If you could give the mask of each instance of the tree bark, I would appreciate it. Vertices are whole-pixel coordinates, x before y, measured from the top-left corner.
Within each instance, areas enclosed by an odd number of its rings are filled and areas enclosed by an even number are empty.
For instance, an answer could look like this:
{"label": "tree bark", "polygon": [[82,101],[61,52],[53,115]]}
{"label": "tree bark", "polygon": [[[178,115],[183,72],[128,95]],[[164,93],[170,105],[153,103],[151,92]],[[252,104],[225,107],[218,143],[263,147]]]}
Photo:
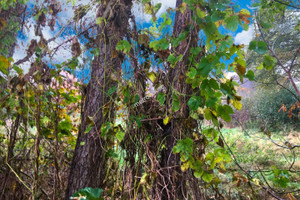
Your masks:
{"label": "tree bark", "polygon": [[[185,135],[189,135],[189,130],[186,126],[185,119],[188,119],[189,115],[189,111],[187,105],[187,101],[189,100],[189,96],[184,96],[180,98],[180,110],[174,113],[170,122],[164,129],[165,144],[166,148],[161,153],[161,160],[160,165],[162,169],[162,173],[164,176],[164,184],[162,180],[159,181],[162,189],[161,199],[184,199],[187,197],[186,180],[186,174],[181,171],[180,166],[180,154],[173,154],[173,148],[176,144],[177,140],[181,138],[183,131]],[[174,89],[183,94],[191,94],[192,90],[191,85],[185,82],[185,72],[188,71],[189,55],[190,48],[198,45],[198,30],[194,27],[190,32],[186,39],[176,48],[176,55],[183,55],[182,59],[175,68],[169,68],[168,74],[168,78]],[[189,25],[192,24],[192,14],[191,10],[187,8],[187,10],[183,13],[177,10],[175,17],[175,22],[173,32],[173,37],[178,37],[183,30],[185,25]],[[178,7],[182,4],[183,0],[177,0],[176,7]]]}
{"label": "tree bark", "polygon": [[[82,188],[88,187],[99,188],[103,187],[104,175],[106,171],[105,164],[105,141],[100,136],[101,125],[106,122],[109,121],[113,122],[114,117],[113,108],[113,103],[107,93],[110,88],[118,85],[115,78],[110,78],[113,76],[117,77],[117,80],[121,80],[121,70],[122,61],[119,57],[115,57],[113,53],[118,42],[123,39],[129,26],[128,21],[132,5],[132,0],[112,0],[107,2],[106,6],[101,6],[97,12],[97,16],[99,17],[103,16],[108,18],[105,25],[103,22],[102,25],[98,27],[98,34],[97,38],[99,50],[99,56],[94,59],[91,68],[91,79],[88,85],[86,95],[83,96],[84,105],[82,109],[82,119],[69,177],[68,185],[65,197],[66,200],[75,192]],[[103,111],[103,106],[109,104],[110,102],[110,110],[106,115]],[[92,122],[92,128],[88,133],[84,133],[85,131]]]}

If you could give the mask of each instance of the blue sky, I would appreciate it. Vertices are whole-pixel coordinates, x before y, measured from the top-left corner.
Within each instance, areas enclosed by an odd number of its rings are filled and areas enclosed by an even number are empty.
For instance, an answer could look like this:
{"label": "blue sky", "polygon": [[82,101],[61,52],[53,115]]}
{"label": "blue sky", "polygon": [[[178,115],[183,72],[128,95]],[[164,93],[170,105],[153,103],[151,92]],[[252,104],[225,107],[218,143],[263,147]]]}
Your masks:
{"label": "blue sky", "polygon": [[[71,21],[75,10],[80,5],[89,5],[91,0],[78,0],[72,3],[71,0],[61,0],[62,4],[62,11],[58,15],[58,19],[55,26],[54,31],[51,31],[49,27],[47,26],[42,29],[43,34],[46,40],[50,39],[58,34],[61,28],[65,27],[64,31],[58,36],[56,40],[48,44],[50,51],[56,48],[60,44],[71,38],[76,36],[73,26],[68,25],[69,19]],[[28,17],[26,18],[27,26],[23,28],[23,33],[19,32],[18,36],[17,45],[13,58],[16,61],[25,57],[26,55],[26,49],[32,39],[40,39],[34,35],[34,28],[35,20],[31,16],[33,5],[37,2],[34,0],[30,0],[27,4]],[[54,65],[57,63],[61,63],[71,57],[71,51],[70,49],[71,41],[61,46],[53,57],[53,60],[47,57],[43,60],[50,65]],[[148,28],[151,24],[151,16],[143,14],[143,9],[140,3],[134,3],[132,11],[136,18],[136,20],[139,29],[144,28]],[[248,44],[251,40],[254,34],[254,30],[253,25],[250,25],[249,30],[244,32],[240,26],[236,32],[225,32],[228,34],[233,36],[235,44]],[[162,8],[157,12],[157,17],[161,16],[161,14],[165,12],[168,7],[175,8],[176,0],[152,0],[153,4],[162,3]],[[95,14],[97,9],[92,6],[84,19],[88,25],[88,23],[93,23],[96,18]],[[245,1],[241,0],[231,0],[235,5],[239,5],[240,9],[247,8],[251,13],[250,7],[252,0]],[[79,78],[86,77],[89,73],[87,65],[85,70],[77,70],[76,74]],[[25,72],[29,69],[30,63],[31,62],[26,62],[21,65]],[[89,55],[88,53],[79,58],[80,63],[83,63],[83,57]],[[30,61],[34,60],[33,56]],[[226,30],[222,30],[223,34]]]}

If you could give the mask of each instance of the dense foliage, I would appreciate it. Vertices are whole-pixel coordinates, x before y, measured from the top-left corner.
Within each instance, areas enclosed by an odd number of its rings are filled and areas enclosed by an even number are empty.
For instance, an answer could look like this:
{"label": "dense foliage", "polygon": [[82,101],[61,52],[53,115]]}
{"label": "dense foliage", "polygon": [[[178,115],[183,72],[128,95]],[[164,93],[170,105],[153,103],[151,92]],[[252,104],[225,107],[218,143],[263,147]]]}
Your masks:
{"label": "dense foliage", "polygon": [[[168,8],[165,13],[159,15],[162,4],[147,0],[135,2],[131,0],[115,0],[91,1],[85,5],[73,3],[74,15],[62,26],[60,20],[63,4],[55,0],[31,2],[5,0],[0,2],[0,161],[0,177],[2,181],[0,189],[0,199],[117,199],[260,199],[264,198],[295,199],[299,196],[299,142],[292,132],[299,127],[299,89],[297,82],[299,75],[299,41],[284,43],[287,39],[299,36],[298,6],[284,1],[259,1],[252,4],[254,10],[241,9],[230,1],[177,0],[175,8]],[[23,58],[14,61],[15,42],[29,25],[34,27],[34,37],[28,43]],[[248,80],[259,83],[268,80],[279,87],[267,90],[262,86],[244,100],[238,86]],[[256,26],[257,34],[248,46],[235,43],[232,34],[239,29],[248,30],[250,24]],[[152,18],[150,25],[140,28],[131,10],[136,5],[141,6],[146,14]],[[275,21],[279,16],[283,19],[291,19],[290,32],[281,35],[277,33],[282,23]],[[58,52],[65,44],[72,55],[59,62],[54,61],[61,56]],[[227,128],[232,120],[238,120],[239,131]],[[255,141],[253,136],[268,142],[270,149]],[[88,67],[89,77],[79,80],[78,72],[83,75]],[[45,32],[47,28],[55,32],[53,37],[47,38]],[[245,128],[250,122],[256,133],[251,133]],[[227,78],[227,72],[234,72],[237,77]],[[273,134],[279,130],[285,125],[285,132]],[[274,155],[275,150],[281,152],[283,156]],[[23,69],[27,62],[29,69]]]}

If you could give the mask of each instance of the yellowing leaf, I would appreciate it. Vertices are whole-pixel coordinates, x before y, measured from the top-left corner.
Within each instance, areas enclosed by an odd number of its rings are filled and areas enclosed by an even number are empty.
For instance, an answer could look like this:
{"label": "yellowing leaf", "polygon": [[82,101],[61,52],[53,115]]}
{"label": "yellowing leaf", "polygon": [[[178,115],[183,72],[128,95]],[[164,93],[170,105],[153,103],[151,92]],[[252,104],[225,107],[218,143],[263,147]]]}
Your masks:
{"label": "yellowing leaf", "polygon": [[179,9],[181,13],[184,13],[185,12],[187,8],[187,4],[184,2],[180,5]]}
{"label": "yellowing leaf", "polygon": [[8,60],[5,56],[1,56],[0,54],[0,67],[6,69],[10,66],[10,63],[9,58]]}
{"label": "yellowing leaf", "polygon": [[234,100],[233,102],[232,100],[232,104],[237,110],[241,110],[242,108],[242,103],[240,101]]}
{"label": "yellowing leaf", "polygon": [[170,118],[168,115],[167,117],[163,119],[164,126],[165,124],[166,126],[169,122]]}
{"label": "yellowing leaf", "polygon": [[43,91],[44,87],[43,84],[39,84],[38,86],[38,90]]}
{"label": "yellowing leaf", "polygon": [[2,18],[0,18],[0,31],[6,27],[7,25],[6,21]]}
{"label": "yellowing leaf", "polygon": [[152,14],[153,12],[153,6],[149,3],[147,4],[145,4],[145,9],[144,7],[145,14]]}
{"label": "yellowing leaf", "polygon": [[186,162],[182,164],[181,167],[181,171],[184,172],[188,170],[190,166],[189,167],[189,162]]}
{"label": "yellowing leaf", "polygon": [[204,18],[206,15],[206,13],[200,10],[202,9],[198,8],[197,7],[196,13],[199,18]]}
{"label": "yellowing leaf", "polygon": [[246,9],[241,9],[240,14],[244,15],[248,15],[251,16],[250,12]]}
{"label": "yellowing leaf", "polygon": [[148,75],[148,77],[154,84],[154,82],[156,78],[156,76],[154,72],[150,72]]}

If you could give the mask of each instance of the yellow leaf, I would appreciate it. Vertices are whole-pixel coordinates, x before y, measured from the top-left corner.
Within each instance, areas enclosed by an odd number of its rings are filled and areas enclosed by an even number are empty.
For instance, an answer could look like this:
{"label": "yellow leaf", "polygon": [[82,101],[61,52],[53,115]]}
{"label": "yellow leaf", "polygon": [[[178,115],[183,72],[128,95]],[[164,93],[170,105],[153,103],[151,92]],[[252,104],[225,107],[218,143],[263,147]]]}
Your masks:
{"label": "yellow leaf", "polygon": [[242,103],[240,101],[234,100],[233,99],[232,104],[237,110],[241,110],[242,108]]}
{"label": "yellow leaf", "polygon": [[241,9],[240,14],[244,15],[248,15],[251,16],[250,12],[246,9]]}
{"label": "yellow leaf", "polygon": [[163,120],[164,125],[167,125],[170,119],[170,117],[168,116],[164,119]]}
{"label": "yellow leaf", "polygon": [[38,90],[43,91],[44,87],[42,84],[39,84],[38,86]]}
{"label": "yellow leaf", "polygon": [[145,9],[145,14],[152,14],[153,12],[153,6],[149,3],[148,2],[145,6],[144,11]]}
{"label": "yellow leaf", "polygon": [[156,76],[154,72],[150,72],[148,75],[148,77],[154,84],[156,77]]}
{"label": "yellow leaf", "polygon": [[258,186],[260,185],[259,180],[260,179],[255,178],[251,180]]}
{"label": "yellow leaf", "polygon": [[185,12],[187,8],[187,4],[184,2],[180,5],[179,9],[181,13],[184,13]]}
{"label": "yellow leaf", "polygon": [[186,162],[182,164],[181,167],[181,171],[184,172],[188,170],[189,168],[189,164],[190,163]]}

